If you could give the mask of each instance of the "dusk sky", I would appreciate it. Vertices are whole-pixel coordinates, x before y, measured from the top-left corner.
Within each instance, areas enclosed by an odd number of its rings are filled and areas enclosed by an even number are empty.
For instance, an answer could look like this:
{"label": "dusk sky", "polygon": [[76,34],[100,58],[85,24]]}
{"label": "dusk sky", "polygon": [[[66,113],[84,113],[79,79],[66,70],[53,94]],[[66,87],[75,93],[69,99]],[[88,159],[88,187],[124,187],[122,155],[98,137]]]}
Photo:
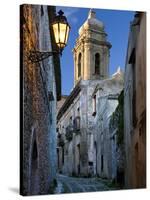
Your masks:
{"label": "dusk sky", "polygon": [[[135,12],[129,11],[106,10],[102,9],[93,9],[96,13],[96,18],[103,22],[105,27],[105,31],[108,35],[107,40],[112,44],[112,48],[110,50],[110,62],[109,67],[110,75],[114,73],[117,69],[119,65],[124,72],[125,61],[127,46],[129,30],[130,23],[132,20]],[[67,46],[64,50],[60,59],[61,61],[61,66],[62,88],[62,95],[69,95],[72,88],[73,88],[74,78],[74,65],[72,49],[74,48],[75,42],[78,36],[78,31],[87,18],[88,16],[89,8],[84,8],[62,7],[56,7],[58,12],[61,8],[62,9],[71,27],[71,29]]]}

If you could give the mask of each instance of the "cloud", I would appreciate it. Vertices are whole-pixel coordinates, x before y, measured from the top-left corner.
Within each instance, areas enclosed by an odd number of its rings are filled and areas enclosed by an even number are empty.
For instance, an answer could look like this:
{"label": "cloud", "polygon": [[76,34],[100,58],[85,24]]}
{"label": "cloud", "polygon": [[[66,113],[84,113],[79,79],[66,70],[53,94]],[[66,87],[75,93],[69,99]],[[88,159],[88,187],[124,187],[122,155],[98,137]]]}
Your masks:
{"label": "cloud", "polygon": [[72,23],[76,24],[77,22],[78,24],[78,18],[76,17],[72,17],[71,19]]}
{"label": "cloud", "polygon": [[68,21],[69,21],[75,24],[78,22],[78,19],[75,14],[79,11],[79,8],[67,7],[56,7],[56,9],[57,13],[60,9],[65,13],[63,14],[67,17]]}
{"label": "cloud", "polygon": [[66,17],[69,17],[75,13],[79,11],[79,8],[67,7],[57,7],[56,11],[57,9],[57,12],[61,9],[64,13]]}

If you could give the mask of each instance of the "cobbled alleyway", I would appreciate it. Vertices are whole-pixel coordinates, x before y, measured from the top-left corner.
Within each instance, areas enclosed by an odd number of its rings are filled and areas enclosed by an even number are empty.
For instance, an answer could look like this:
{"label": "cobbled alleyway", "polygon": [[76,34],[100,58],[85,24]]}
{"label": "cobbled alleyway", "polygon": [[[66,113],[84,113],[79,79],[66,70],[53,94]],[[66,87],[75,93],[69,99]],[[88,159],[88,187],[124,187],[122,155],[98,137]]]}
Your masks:
{"label": "cobbled alleyway", "polygon": [[120,189],[118,187],[112,186],[111,182],[108,180],[103,179],[99,178],[86,178],[70,177],[63,175],[59,175],[61,174],[57,175],[57,181],[58,185],[55,191],[55,193],[59,194],[62,193],[72,193],[83,192],[87,192],[104,191]]}

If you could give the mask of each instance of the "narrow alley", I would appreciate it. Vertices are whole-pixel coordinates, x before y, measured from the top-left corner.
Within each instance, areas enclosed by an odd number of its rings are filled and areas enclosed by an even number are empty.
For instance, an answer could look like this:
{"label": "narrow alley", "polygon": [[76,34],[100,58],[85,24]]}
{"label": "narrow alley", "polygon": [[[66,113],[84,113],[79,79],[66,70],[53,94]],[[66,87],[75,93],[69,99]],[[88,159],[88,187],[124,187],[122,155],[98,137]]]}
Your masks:
{"label": "narrow alley", "polygon": [[59,194],[64,193],[70,193],[87,192],[104,191],[120,189],[120,187],[115,185],[116,184],[111,183],[109,180],[105,179],[92,177],[93,178],[85,178],[71,177],[60,174],[58,174],[57,177],[58,183],[57,187],[55,191],[55,193]]}
{"label": "narrow alley", "polygon": [[[105,10],[90,9],[79,8],[77,13],[68,18],[68,10],[74,13],[74,8],[45,5],[22,4],[20,9],[20,84],[22,91],[20,95],[22,109],[20,113],[20,194],[24,196],[37,195],[103,191],[125,189],[146,188],[146,68],[146,12],[128,12]],[[75,27],[71,20],[75,17],[79,21]],[[118,29],[116,21],[120,15],[118,23],[122,22]],[[116,41],[110,38],[116,37]],[[119,57],[126,58],[120,60]]]}

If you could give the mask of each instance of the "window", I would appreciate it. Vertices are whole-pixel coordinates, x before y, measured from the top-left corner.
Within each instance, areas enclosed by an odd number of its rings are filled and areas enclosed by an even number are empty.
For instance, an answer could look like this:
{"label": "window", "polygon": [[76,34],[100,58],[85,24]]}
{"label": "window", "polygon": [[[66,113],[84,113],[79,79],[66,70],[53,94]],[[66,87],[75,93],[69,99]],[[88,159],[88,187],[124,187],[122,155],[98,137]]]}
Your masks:
{"label": "window", "polygon": [[91,115],[95,116],[96,114],[96,95],[94,95],[93,100],[93,114]]}
{"label": "window", "polygon": [[95,74],[100,74],[100,57],[99,53],[96,53],[95,56]]}
{"label": "window", "polygon": [[81,129],[80,128],[80,108],[78,106],[77,112],[76,125],[77,130]]}
{"label": "window", "polygon": [[93,166],[93,162],[89,161],[89,166],[93,167],[91,166]]}
{"label": "window", "polygon": [[78,106],[77,113],[78,117],[80,114],[80,108]]}
{"label": "window", "polygon": [[73,124],[74,122],[73,126],[74,124],[74,129],[76,130],[80,130],[80,116],[78,116],[74,119]]}
{"label": "window", "polygon": [[59,169],[59,159],[60,161],[59,154],[59,148],[57,148],[57,166]]}
{"label": "window", "polygon": [[80,119],[79,115],[76,119],[76,129],[79,130],[80,130]]}
{"label": "window", "polygon": [[81,52],[78,57],[78,79],[81,75]]}
{"label": "window", "polygon": [[70,120],[70,125],[72,125],[72,117],[71,115],[69,122]]}

